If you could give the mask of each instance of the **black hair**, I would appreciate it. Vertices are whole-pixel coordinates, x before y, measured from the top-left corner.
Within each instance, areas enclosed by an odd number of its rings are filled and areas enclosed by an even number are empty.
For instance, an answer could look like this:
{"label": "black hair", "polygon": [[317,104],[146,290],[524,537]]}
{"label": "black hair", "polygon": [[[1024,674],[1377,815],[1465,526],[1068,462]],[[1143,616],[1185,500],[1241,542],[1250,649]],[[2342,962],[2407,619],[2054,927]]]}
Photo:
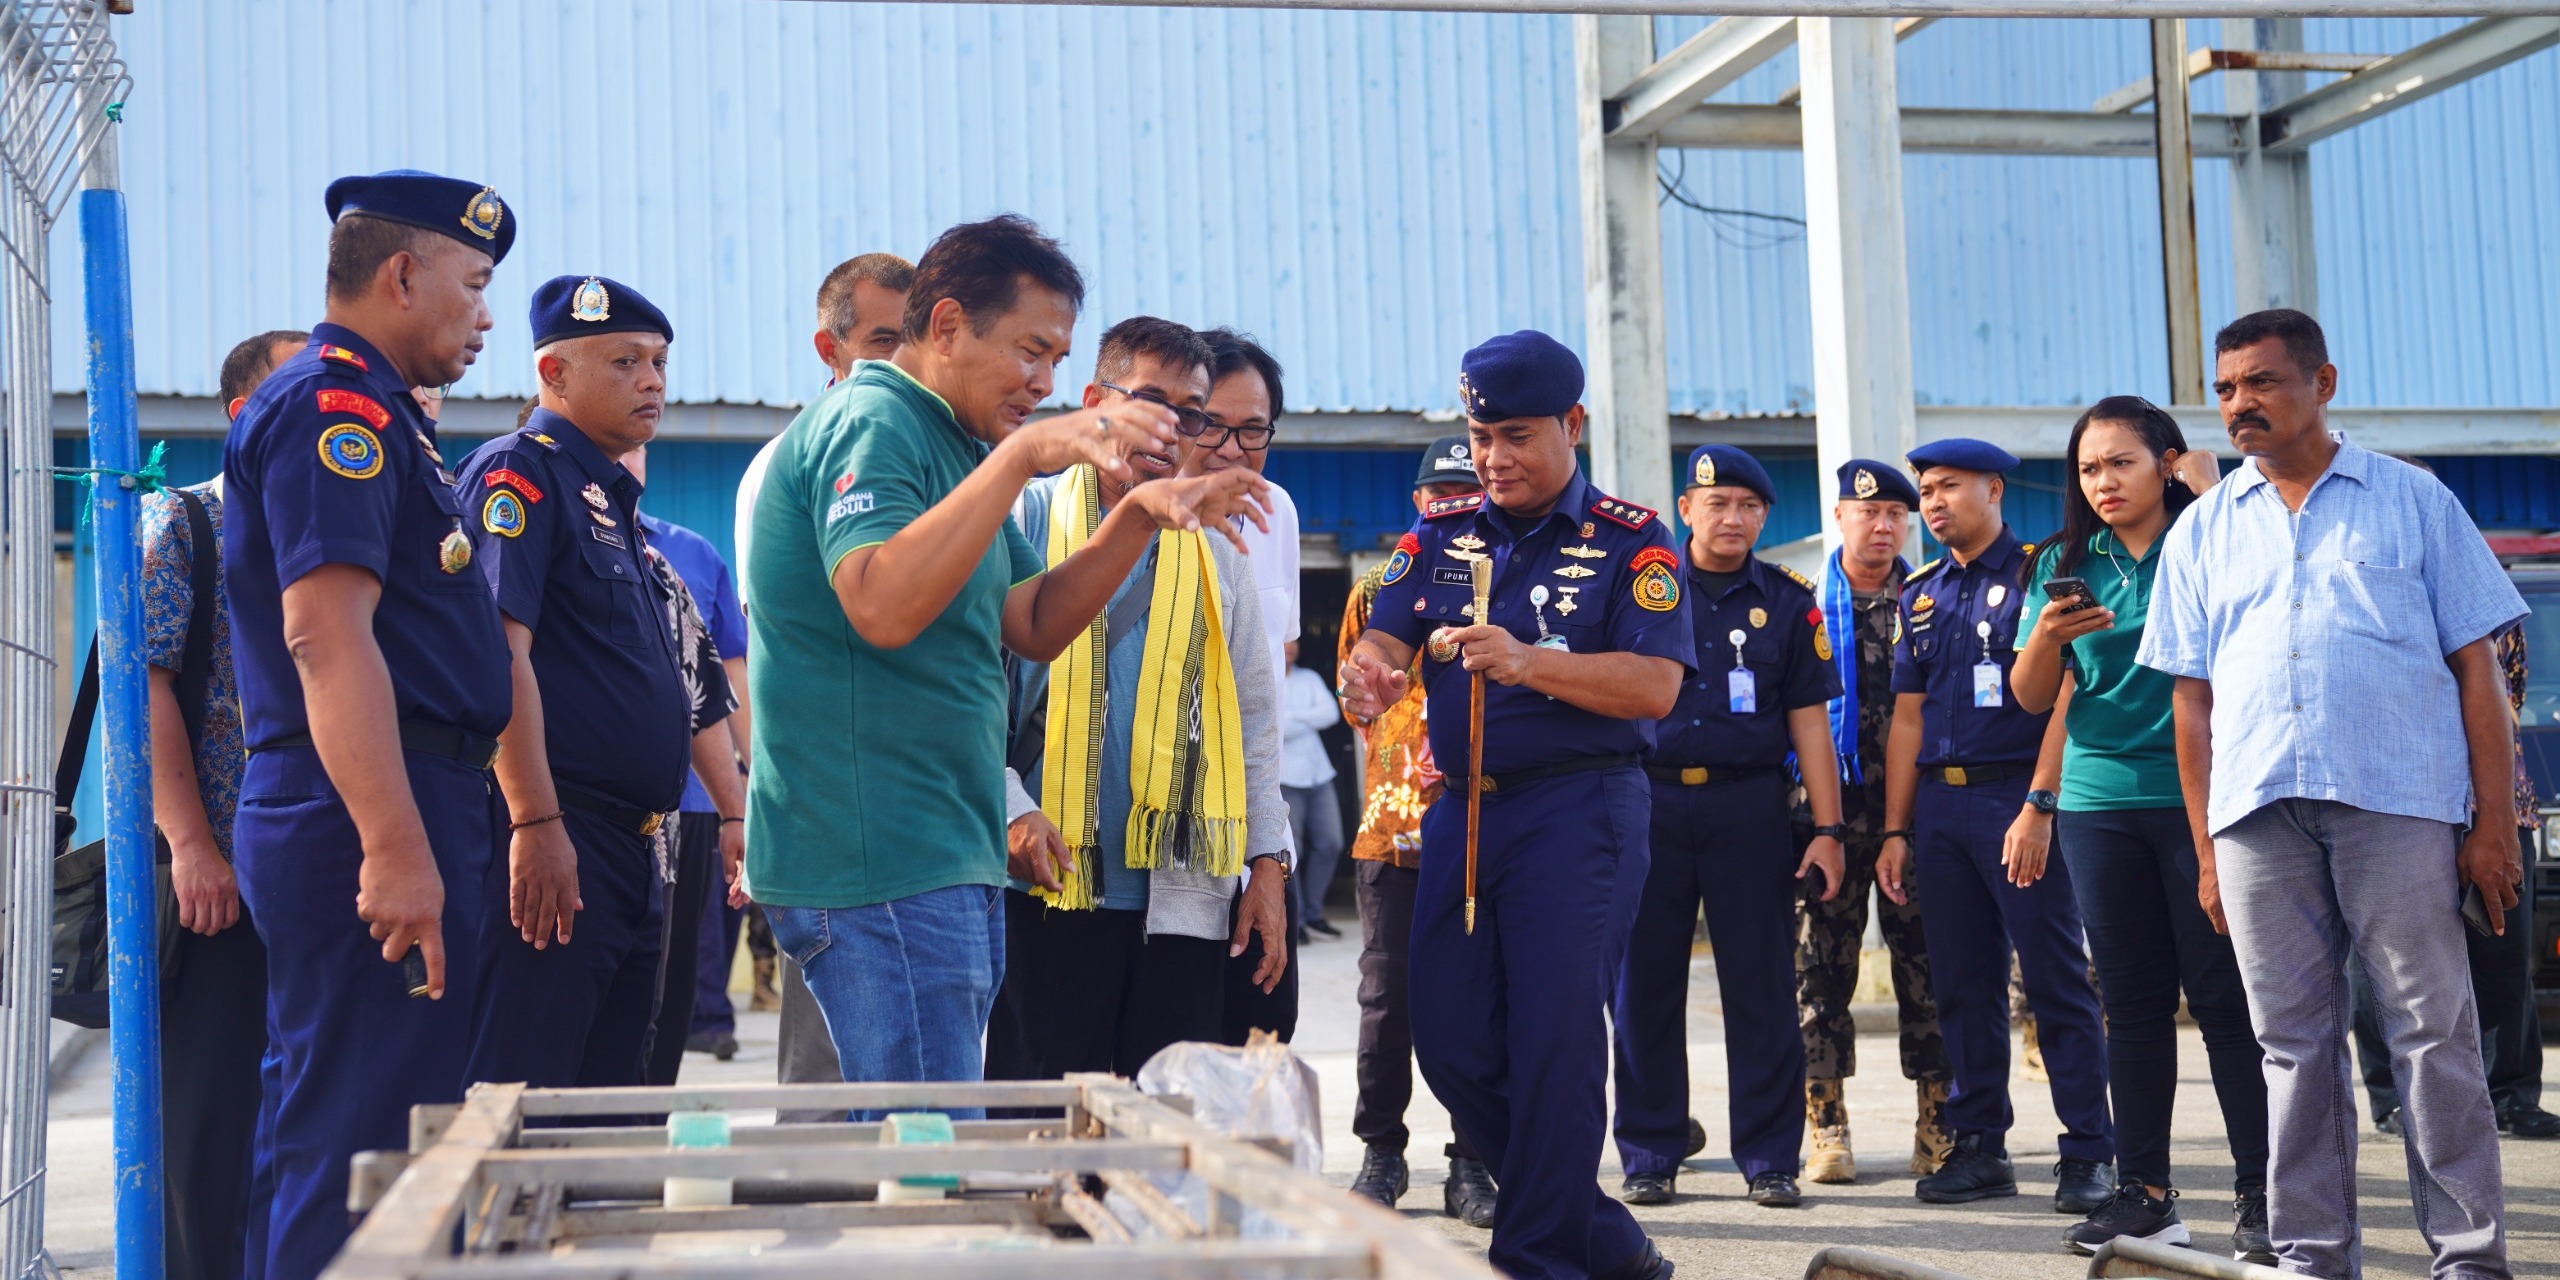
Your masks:
{"label": "black hair", "polygon": [[1138,356],[1148,356],[1176,370],[1186,372],[1208,368],[1212,351],[1202,335],[1184,325],[1152,316],[1134,316],[1114,324],[1104,333],[1095,361],[1096,381],[1120,382],[1127,378]]}
{"label": "black hair", "polygon": [[297,330],[273,330],[242,340],[230,351],[221,364],[218,379],[218,396],[226,411],[232,401],[248,396],[279,363],[274,357],[275,347],[289,344],[297,346],[307,344],[310,338],[309,332]]}
{"label": "black hair", "polygon": [[527,426],[532,415],[541,406],[538,398],[526,400],[519,408],[515,418],[514,428],[520,431]]}
{"label": "black hair", "polygon": [[[2185,452],[2189,448],[2177,421],[2162,408],[2139,396],[2122,395],[2103,398],[2083,413],[2073,425],[2064,454],[2066,482],[2063,488],[2063,526],[2052,542],[2057,548],[2054,576],[2070,575],[2080,566],[2094,535],[2106,526],[2078,484],[2079,450],[2086,432],[2093,423],[2112,422],[2131,428],[2155,457],[2165,458],[2172,452]],[[2163,476],[2163,503],[2172,524],[2197,497],[2182,483]]]}
{"label": "black hair", "polygon": [[946,298],[959,302],[975,334],[984,335],[1000,316],[1014,309],[1023,278],[1064,297],[1072,309],[1081,312],[1086,287],[1080,272],[1058,244],[1028,219],[1016,214],[1003,214],[983,221],[957,225],[940,234],[917,264],[903,319],[903,338],[920,342],[928,336],[933,308]]}
{"label": "black hair", "polygon": [[381,265],[400,252],[423,257],[422,247],[430,240],[443,240],[440,234],[406,223],[351,213],[337,219],[330,235],[326,280],[329,299],[352,300],[364,296]]}
{"label": "black hair", "polygon": [[1281,365],[1254,339],[1231,328],[1222,327],[1205,332],[1212,358],[1210,364],[1212,385],[1231,375],[1249,368],[1260,376],[1265,385],[1271,405],[1271,422],[1277,423],[1285,407]]}
{"label": "black hair", "polygon": [[853,301],[856,283],[866,281],[894,293],[905,294],[911,291],[916,277],[916,267],[903,258],[889,253],[866,253],[839,264],[824,278],[816,296],[816,311],[820,327],[835,339],[842,340],[848,336],[856,323]]}
{"label": "black hair", "polygon": [[2281,339],[2290,355],[2306,376],[2312,375],[2329,362],[2324,333],[2315,319],[2300,310],[2278,308],[2254,312],[2234,320],[2216,334],[2214,348],[2217,355],[2249,347],[2271,337]]}

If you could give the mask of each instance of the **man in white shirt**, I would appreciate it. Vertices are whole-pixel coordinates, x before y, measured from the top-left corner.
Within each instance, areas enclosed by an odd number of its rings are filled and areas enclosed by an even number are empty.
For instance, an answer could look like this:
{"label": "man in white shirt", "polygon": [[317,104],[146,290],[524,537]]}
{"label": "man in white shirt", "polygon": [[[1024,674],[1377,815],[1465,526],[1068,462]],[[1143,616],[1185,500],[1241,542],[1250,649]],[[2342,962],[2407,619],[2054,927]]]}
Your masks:
{"label": "man in white shirt", "polygon": [[1337,771],[1319,733],[1341,721],[1333,687],[1321,673],[1297,664],[1299,642],[1290,639],[1284,647],[1285,671],[1280,690],[1281,752],[1279,778],[1289,811],[1301,873],[1295,885],[1302,928],[1330,939],[1342,934],[1324,918],[1324,900],[1344,844],[1342,816],[1334,784]]}
{"label": "man in white shirt", "polygon": [[[888,358],[899,344],[907,295],[914,278],[913,264],[892,253],[865,253],[839,264],[824,278],[816,298],[818,327],[813,336],[814,349],[830,371],[829,388],[844,382],[858,362]],[[777,1051],[777,1078],[780,1083],[834,1083],[843,1077],[819,1010],[796,964],[786,955],[778,955],[781,1010]],[[757,500],[768,465],[782,437],[778,434],[759,449],[742,475],[737,496],[734,530],[734,562],[744,570]],[[741,924],[740,912],[724,920],[720,939],[701,948],[704,990],[725,990]],[[747,759],[749,715],[745,658],[726,659],[739,705],[732,719],[741,760]],[[825,1121],[836,1112],[783,1112],[784,1123]],[[748,607],[744,572],[737,579],[741,607]]]}

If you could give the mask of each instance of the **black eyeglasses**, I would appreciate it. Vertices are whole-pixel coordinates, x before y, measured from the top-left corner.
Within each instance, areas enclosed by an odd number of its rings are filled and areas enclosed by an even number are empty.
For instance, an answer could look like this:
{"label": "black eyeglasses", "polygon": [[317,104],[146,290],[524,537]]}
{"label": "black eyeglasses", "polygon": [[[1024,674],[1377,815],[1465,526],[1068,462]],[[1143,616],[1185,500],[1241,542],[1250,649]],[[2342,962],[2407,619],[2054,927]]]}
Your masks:
{"label": "black eyeglasses", "polygon": [[1133,390],[1104,381],[1096,381],[1100,387],[1132,399],[1141,400],[1167,409],[1176,416],[1176,432],[1187,437],[1198,437],[1208,425],[1208,417],[1202,410],[1174,405],[1157,393],[1141,390]]}

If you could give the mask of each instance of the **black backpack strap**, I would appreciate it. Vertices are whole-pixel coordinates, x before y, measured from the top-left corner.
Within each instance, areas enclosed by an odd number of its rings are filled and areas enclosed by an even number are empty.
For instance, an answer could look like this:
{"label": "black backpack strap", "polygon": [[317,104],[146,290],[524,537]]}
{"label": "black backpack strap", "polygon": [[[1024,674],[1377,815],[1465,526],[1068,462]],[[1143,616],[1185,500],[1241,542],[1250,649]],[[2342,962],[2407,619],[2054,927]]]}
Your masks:
{"label": "black backpack strap", "polygon": [[220,548],[202,497],[184,488],[168,490],[184,504],[190,531],[191,608],[184,649],[174,691],[187,730],[191,751],[202,746],[209,683],[213,664],[214,634],[218,604],[218,568]]}
{"label": "black backpack strap", "polygon": [[98,644],[93,634],[67,726],[62,750],[57,763],[54,795],[58,824],[68,818],[80,783],[100,695],[100,658]]}

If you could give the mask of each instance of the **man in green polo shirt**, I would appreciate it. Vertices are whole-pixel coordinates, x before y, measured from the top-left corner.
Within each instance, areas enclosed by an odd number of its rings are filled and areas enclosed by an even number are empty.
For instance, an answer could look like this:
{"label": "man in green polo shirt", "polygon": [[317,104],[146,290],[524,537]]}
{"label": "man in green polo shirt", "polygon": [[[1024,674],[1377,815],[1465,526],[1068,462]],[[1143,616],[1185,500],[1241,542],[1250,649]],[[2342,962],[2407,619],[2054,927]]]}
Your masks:
{"label": "man in green polo shirt", "polygon": [[1009,215],[947,230],[917,265],[898,350],[824,394],[781,437],[755,507],[748,561],[755,769],[750,781],[747,889],[771,916],[777,943],[801,964],[849,1081],[970,1080],[981,1076],[980,1041],[1004,964],[999,892],[1009,872],[1002,818],[1006,693],[999,647],[1046,663],[1088,628],[1160,528],[1227,530],[1231,515],[1262,519],[1261,479],[1248,474],[1153,482],[1117,506],[1079,553],[1047,571],[1009,517],[1022,486],[1035,476],[1086,463],[1125,481],[1131,451],[1173,452],[1173,413],[1139,401],[1025,422],[1052,391],[1084,292],[1077,268],[1029,221]]}

